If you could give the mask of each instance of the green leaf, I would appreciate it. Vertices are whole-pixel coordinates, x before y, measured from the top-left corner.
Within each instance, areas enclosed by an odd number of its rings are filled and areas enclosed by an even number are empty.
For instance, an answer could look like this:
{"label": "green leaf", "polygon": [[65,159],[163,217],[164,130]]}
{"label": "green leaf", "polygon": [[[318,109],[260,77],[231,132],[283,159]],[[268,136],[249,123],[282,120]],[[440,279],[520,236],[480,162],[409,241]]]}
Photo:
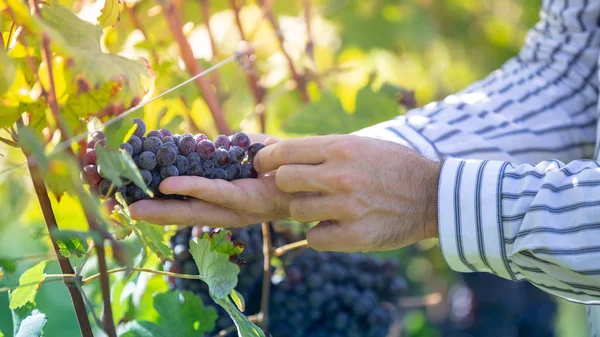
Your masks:
{"label": "green leaf", "polygon": [[11,273],[15,272],[16,271],[16,267],[17,265],[15,260],[14,259],[4,258],[0,258],[0,279],[3,277],[1,277],[4,272]]}
{"label": "green leaf", "polygon": [[159,258],[164,259],[173,260],[173,252],[166,242],[164,234],[165,234],[163,227],[155,225],[142,221],[136,221],[135,226],[134,232],[145,242],[152,252],[156,254]]}
{"label": "green leaf", "polygon": [[14,309],[11,311],[13,323],[13,331],[15,337],[36,337],[42,335],[42,329],[47,321],[46,316],[38,311],[32,303],[27,303],[27,304],[19,308]]}
{"label": "green leaf", "polygon": [[181,292],[183,293],[169,292],[158,294],[154,297],[154,307],[160,315],[160,319],[158,324],[145,321],[136,321],[126,325],[119,331],[119,335],[123,337],[171,337],[194,336],[200,336],[213,330],[217,318],[217,314],[215,308],[205,308],[201,299],[197,296],[190,292]]}
{"label": "green leaf", "polygon": [[123,177],[131,181],[152,197],[153,194],[146,185],[137,167],[129,154],[122,150],[118,150],[112,151],[104,147],[99,146],[96,150],[97,154],[97,159],[98,165],[101,169],[103,177],[108,179],[118,186],[122,186],[124,184]]}
{"label": "green leaf", "polygon": [[257,326],[249,320],[238,309],[232,302],[228,297],[219,299],[219,298],[212,297],[215,302],[225,309],[234,322],[237,328],[238,336],[241,337],[265,337],[264,332]]}
{"label": "green leaf", "polygon": [[10,295],[10,303],[9,305],[10,309],[18,308],[30,302],[34,302],[34,299],[41,284],[45,280],[44,271],[48,261],[42,261],[24,272],[19,279],[19,286]]}
{"label": "green leaf", "polygon": [[244,250],[243,246],[237,245],[231,241],[231,231],[227,230],[221,230],[211,235],[208,233],[204,233],[203,239],[210,240],[211,246],[211,250],[228,255],[228,256],[237,255],[241,254]]}
{"label": "green leaf", "polygon": [[287,132],[302,134],[319,134],[342,133],[348,133],[354,131],[351,121],[351,116],[345,112],[339,99],[332,92],[323,92],[321,95],[321,100],[317,102],[312,102],[304,106],[290,117],[285,124],[284,128]]}
{"label": "green leaf", "polygon": [[117,148],[135,132],[137,125],[132,122],[133,116],[130,115],[121,119],[117,120],[113,123],[107,126],[104,131],[107,136],[107,144],[112,148]]}
{"label": "green leaf", "polygon": [[39,337],[43,335],[43,329],[47,322],[47,316],[36,309],[32,311],[31,315],[27,316],[22,322],[18,331],[15,335],[15,337]]}
{"label": "green leaf", "polygon": [[211,296],[221,299],[228,296],[237,284],[237,276],[239,272],[239,267],[233,263],[229,261],[229,256],[212,250],[210,240],[203,238],[203,239],[190,241],[190,252],[195,261],[198,268],[201,279],[208,284]]}
{"label": "green leaf", "polygon": [[52,232],[53,235],[57,242],[61,255],[68,258],[73,256],[80,257],[86,254],[88,247],[86,237],[91,234],[95,234],[97,236],[96,240],[100,238],[97,233],[87,232],[57,230]]}
{"label": "green leaf", "polygon": [[97,18],[99,22],[102,27],[107,27],[112,26],[118,22],[120,18],[120,0],[106,0],[104,6],[101,11],[101,15]]}
{"label": "green leaf", "polygon": [[355,128],[353,131],[373,125],[377,123],[389,120],[399,115],[400,110],[399,105],[394,99],[389,97],[385,92],[374,92],[370,86],[365,86],[358,91],[356,98],[356,104],[355,111],[353,115],[356,121]]}
{"label": "green leaf", "polygon": [[239,310],[243,312],[244,310],[245,312],[245,300],[242,294],[237,291],[234,289],[233,289],[230,295],[232,299],[236,305]]}

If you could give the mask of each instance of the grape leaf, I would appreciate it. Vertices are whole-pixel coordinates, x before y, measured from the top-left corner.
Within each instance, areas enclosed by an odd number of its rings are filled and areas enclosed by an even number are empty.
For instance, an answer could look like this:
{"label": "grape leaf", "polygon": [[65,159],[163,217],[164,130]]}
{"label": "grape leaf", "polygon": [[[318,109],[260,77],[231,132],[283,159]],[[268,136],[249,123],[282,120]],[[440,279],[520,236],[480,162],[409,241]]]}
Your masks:
{"label": "grape leaf", "polygon": [[204,233],[203,239],[209,240],[211,244],[211,250],[216,251],[220,253],[227,254],[228,256],[241,254],[243,251],[243,246],[237,245],[231,241],[231,231],[225,230],[221,230],[211,235],[208,233]]}
{"label": "grape leaf", "polygon": [[16,262],[14,259],[6,258],[0,258],[0,273],[4,272],[11,273],[12,273],[16,271]]}
{"label": "grape leaf", "polygon": [[232,302],[229,297],[219,299],[219,298],[212,297],[215,302],[225,309],[234,322],[236,326],[239,337],[265,337],[264,332],[257,326],[245,317]]}
{"label": "grape leaf", "polygon": [[96,242],[101,241],[101,237],[98,233],[94,232],[85,232],[66,230],[53,230],[51,234],[57,242],[61,255],[68,258],[72,256],[81,257],[86,254],[88,247],[86,239],[87,236],[93,236]]}
{"label": "grape leaf", "polygon": [[27,304],[19,308],[14,309],[11,311],[13,324],[14,337],[37,337],[42,335],[41,332],[47,320],[46,316],[38,311],[32,303],[27,303]]}
{"label": "grape leaf", "polygon": [[198,268],[201,279],[208,284],[211,296],[218,298],[222,298],[227,297],[237,284],[237,276],[239,272],[239,267],[233,263],[229,261],[229,255],[221,253],[211,250],[211,244],[210,240],[203,238],[203,239],[190,241],[190,252],[195,261]]}
{"label": "grape leaf", "polygon": [[154,300],[154,307],[160,315],[158,324],[146,321],[135,321],[126,325],[119,331],[119,335],[123,337],[170,337],[193,336],[201,336],[205,333],[212,331],[215,326],[217,314],[214,308],[205,308],[201,299],[197,296],[190,292],[185,291],[180,294],[176,292],[169,292],[171,291],[155,295]]}
{"label": "grape leaf", "polygon": [[135,233],[139,240],[145,245],[162,260],[173,260],[173,252],[166,242],[163,227],[150,224],[146,222],[132,219],[128,208],[120,193],[117,193],[116,197],[120,204],[115,210],[111,216],[112,219],[119,222],[119,225],[123,227],[123,231],[120,235],[128,236],[127,232],[131,230]]}
{"label": "grape leaf", "polygon": [[112,26],[117,23],[120,19],[120,8],[121,0],[105,0],[105,4],[101,11],[101,15],[97,18],[99,22],[102,27],[107,27]]}
{"label": "grape leaf", "polygon": [[42,261],[24,272],[19,279],[19,286],[10,295],[10,303],[9,305],[10,309],[18,308],[30,302],[34,302],[34,299],[41,284],[45,280],[44,269],[49,261]]}
{"label": "grape leaf", "polygon": [[122,186],[124,183],[122,177],[126,178],[139,187],[149,195],[153,197],[153,194],[146,185],[137,167],[129,154],[121,150],[112,151],[103,147],[98,147],[96,148],[98,166],[101,168],[103,176],[111,181],[118,186]]}

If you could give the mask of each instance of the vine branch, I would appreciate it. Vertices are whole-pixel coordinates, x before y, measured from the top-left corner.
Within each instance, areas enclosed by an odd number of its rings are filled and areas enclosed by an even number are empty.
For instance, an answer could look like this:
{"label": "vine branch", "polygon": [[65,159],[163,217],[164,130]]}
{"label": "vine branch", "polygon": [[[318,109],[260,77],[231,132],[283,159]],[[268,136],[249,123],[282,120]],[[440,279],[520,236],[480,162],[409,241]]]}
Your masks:
{"label": "vine branch", "polygon": [[258,315],[259,323],[263,331],[267,332],[269,327],[269,305],[271,281],[271,264],[272,252],[271,227],[269,222],[265,222],[261,224],[263,240],[263,276],[260,311]]}
{"label": "vine branch", "polygon": [[[149,37],[138,16],[135,8],[135,4],[133,4],[129,5],[126,1],[124,5],[130,17],[135,28],[141,32],[145,39],[145,40],[149,40]],[[159,64],[159,58],[158,54],[154,48],[148,48],[155,64]]]}
{"label": "vine branch", "polygon": [[19,147],[16,142],[13,141],[2,137],[0,137],[0,142],[1,142],[9,146],[17,148]]}
{"label": "vine branch", "polygon": [[284,37],[279,25],[272,12],[269,6],[265,6],[265,0],[256,0],[263,8],[264,16],[270,24],[274,30],[276,34],[282,52],[288,63],[288,67],[295,82],[298,90],[300,94],[301,98],[304,102],[309,102],[310,100],[306,87],[306,83],[304,78],[298,72],[289,53],[285,50],[285,42]]}
{"label": "vine branch", "polygon": [[307,240],[303,240],[285,245],[278,248],[274,250],[274,256],[278,257],[281,256],[290,251],[308,246]]}
{"label": "vine branch", "polygon": [[[210,25],[211,14],[210,9],[210,4],[209,0],[199,0],[202,10],[205,23],[211,46],[213,59],[217,59],[216,58],[218,51],[214,34]],[[220,91],[220,82],[219,77],[217,72],[214,72],[211,76],[211,80],[216,92],[219,93]]]}
{"label": "vine branch", "polygon": [[[202,72],[202,67],[194,57],[191,47],[182,29],[182,20],[178,9],[174,3],[167,0],[157,0],[159,4],[163,9],[170,30],[180,50],[181,56],[188,72],[193,76]],[[216,126],[219,131],[224,134],[232,134],[231,130],[225,118],[216,94],[206,79],[202,77],[199,77],[194,80],[201,90],[205,101],[213,117]]]}

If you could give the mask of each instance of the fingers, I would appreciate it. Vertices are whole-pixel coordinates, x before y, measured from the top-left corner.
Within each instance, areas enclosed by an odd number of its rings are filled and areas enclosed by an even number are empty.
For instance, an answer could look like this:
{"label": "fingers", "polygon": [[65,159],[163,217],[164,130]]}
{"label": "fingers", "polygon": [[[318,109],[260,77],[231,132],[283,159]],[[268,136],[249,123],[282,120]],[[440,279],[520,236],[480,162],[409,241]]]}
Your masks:
{"label": "fingers", "polygon": [[329,221],[322,221],[314,227],[310,229],[307,235],[308,246],[316,250],[325,251],[355,252],[368,250],[370,240],[372,235],[364,229],[368,227],[352,224],[348,224]]}
{"label": "fingers", "polygon": [[143,220],[154,224],[167,225],[208,225],[212,227],[238,227],[258,222],[261,220],[252,216],[236,213],[235,211],[199,200],[191,199],[186,201],[178,200],[144,200],[136,202],[129,206],[132,218],[139,220]]}
{"label": "fingers", "polygon": [[317,196],[306,196],[293,199],[290,204],[290,215],[294,220],[305,223],[318,221],[335,220],[340,220],[336,213],[336,209],[339,209],[339,205],[338,200],[332,197],[315,195]]}
{"label": "fingers", "polygon": [[274,137],[267,137],[263,144],[266,146],[269,146],[274,144],[280,141],[278,138]]}
{"label": "fingers", "polygon": [[333,141],[335,136],[320,136],[318,137],[311,137],[283,140],[266,147],[259,151],[254,161],[254,167],[259,172],[268,172],[273,171],[283,165],[290,164],[312,164],[314,165],[322,163],[326,160],[326,147]]}
{"label": "fingers", "polygon": [[323,179],[322,168],[312,165],[285,165],[278,168],[275,176],[277,187],[281,190],[287,193],[306,192],[329,192]]}
{"label": "fingers", "polygon": [[227,204],[232,205],[237,205],[243,202],[244,198],[239,188],[235,184],[219,179],[208,179],[200,177],[190,176],[181,176],[179,177],[171,177],[163,181],[159,187],[161,192],[165,194],[177,194],[189,196],[216,204],[223,205]]}

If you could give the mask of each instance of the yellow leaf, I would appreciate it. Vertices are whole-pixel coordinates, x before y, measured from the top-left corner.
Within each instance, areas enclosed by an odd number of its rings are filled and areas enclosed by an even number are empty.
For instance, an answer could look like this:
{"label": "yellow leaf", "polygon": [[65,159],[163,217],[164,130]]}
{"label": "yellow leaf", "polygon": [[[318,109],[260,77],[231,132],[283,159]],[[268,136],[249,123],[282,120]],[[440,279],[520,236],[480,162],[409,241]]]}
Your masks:
{"label": "yellow leaf", "polygon": [[118,22],[120,18],[121,0],[106,0],[104,6],[101,11],[101,15],[97,18],[99,22],[102,27],[107,27],[112,26]]}

